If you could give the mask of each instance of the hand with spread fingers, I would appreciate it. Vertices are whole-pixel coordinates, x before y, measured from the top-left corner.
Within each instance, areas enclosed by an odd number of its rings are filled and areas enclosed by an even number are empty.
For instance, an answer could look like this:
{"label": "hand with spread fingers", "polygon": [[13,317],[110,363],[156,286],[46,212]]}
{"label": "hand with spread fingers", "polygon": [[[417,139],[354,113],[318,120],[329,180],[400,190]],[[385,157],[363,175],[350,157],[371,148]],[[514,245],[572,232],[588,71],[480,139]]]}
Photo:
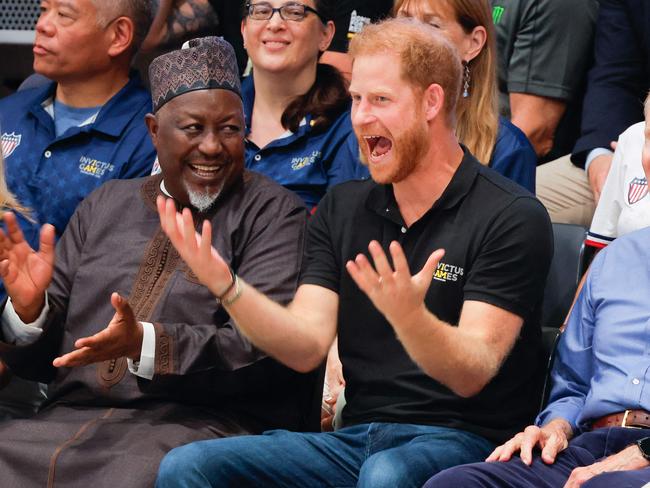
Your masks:
{"label": "hand with spread fingers", "polygon": [[5,211],[3,218],[7,232],[0,230],[0,274],[8,294],[11,298],[14,309],[23,322],[31,323],[41,314],[45,301],[45,292],[52,278],[54,265],[55,231],[53,226],[46,224],[42,227],[40,237],[40,248],[38,252],[34,251],[26,241],[13,213]]}
{"label": "hand with spread fingers", "polygon": [[366,257],[360,253],[354,260],[347,261],[346,268],[355,282],[370,299],[376,308],[394,325],[396,320],[404,320],[413,312],[417,311],[424,306],[424,298],[433,278],[437,266],[445,251],[440,248],[431,254],[420,272],[412,276],[410,272],[408,263],[401,247],[397,242],[393,241],[389,246],[394,268],[389,263],[386,255],[377,241],[371,241],[368,247],[374,263],[374,269]]}
{"label": "hand with spread fingers", "polygon": [[212,231],[210,221],[204,220],[200,236],[196,231],[190,210],[185,208],[182,213],[178,213],[173,200],[159,196],[157,200],[157,206],[162,228],[183,259],[199,279],[215,296],[220,297],[231,287],[233,279],[229,266],[212,246]]}
{"label": "hand with spread fingers", "polygon": [[572,430],[570,424],[564,419],[557,418],[551,421],[542,427],[532,425],[527,427],[524,431],[517,434],[511,439],[494,450],[485,461],[491,462],[497,461],[504,462],[510,460],[513,454],[518,451],[523,462],[528,466],[532,463],[533,456],[532,451],[538,447],[542,450],[541,458],[546,464],[551,464],[555,461],[557,454],[566,448],[569,440],[572,436]]}
{"label": "hand with spread fingers", "polygon": [[122,297],[117,293],[112,293],[111,298],[111,303],[115,310],[113,318],[105,329],[92,336],[79,339],[75,342],[75,350],[57,358],[53,362],[54,367],[70,367],[81,366],[121,357],[125,357],[135,360],[139,359],[142,347],[143,333],[143,325],[136,321],[134,314],[127,300]]}

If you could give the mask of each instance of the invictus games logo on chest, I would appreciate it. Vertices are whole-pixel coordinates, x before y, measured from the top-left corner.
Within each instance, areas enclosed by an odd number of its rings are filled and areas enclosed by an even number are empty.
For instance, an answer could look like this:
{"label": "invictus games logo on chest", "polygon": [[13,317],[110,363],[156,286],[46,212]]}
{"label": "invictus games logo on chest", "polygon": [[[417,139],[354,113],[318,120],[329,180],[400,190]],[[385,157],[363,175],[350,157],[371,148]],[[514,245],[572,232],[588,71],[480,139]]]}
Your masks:
{"label": "invictus games logo on chest", "polygon": [[464,275],[464,268],[461,267],[440,262],[437,267],[433,277],[433,279],[438,281],[445,282],[455,282]]}
{"label": "invictus games logo on chest", "polygon": [[114,170],[114,165],[110,163],[103,162],[86,156],[81,156],[80,161],[79,167],[80,173],[98,178],[103,177],[106,171],[111,172]]}
{"label": "invictus games logo on chest", "polygon": [[297,171],[314,164],[321,156],[321,151],[313,151],[310,156],[298,157],[292,158],[291,165],[292,170]]}

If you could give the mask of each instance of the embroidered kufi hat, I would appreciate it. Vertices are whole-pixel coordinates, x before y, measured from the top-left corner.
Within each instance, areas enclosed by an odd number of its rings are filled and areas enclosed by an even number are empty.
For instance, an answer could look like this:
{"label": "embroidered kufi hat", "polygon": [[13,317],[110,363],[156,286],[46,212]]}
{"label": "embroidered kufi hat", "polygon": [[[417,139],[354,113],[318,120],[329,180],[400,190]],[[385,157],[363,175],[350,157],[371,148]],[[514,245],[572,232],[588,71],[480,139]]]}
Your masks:
{"label": "embroidered kufi hat", "polygon": [[159,56],[152,61],[149,68],[149,74],[154,112],[158,111],[163,105],[172,99],[184,93],[197,90],[214,89],[226,89],[232,91],[241,97],[241,88],[239,78],[237,61],[233,47],[226,41],[219,37],[212,36],[187,41],[180,50],[176,50]]}

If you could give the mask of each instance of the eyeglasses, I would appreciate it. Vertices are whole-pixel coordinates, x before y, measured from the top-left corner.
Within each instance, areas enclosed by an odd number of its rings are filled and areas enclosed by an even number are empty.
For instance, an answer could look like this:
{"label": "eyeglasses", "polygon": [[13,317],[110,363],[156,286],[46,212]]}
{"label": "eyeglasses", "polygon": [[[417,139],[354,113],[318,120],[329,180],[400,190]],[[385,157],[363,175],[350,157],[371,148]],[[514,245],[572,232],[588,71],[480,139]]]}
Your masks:
{"label": "eyeglasses", "polygon": [[326,23],[326,19],[324,19],[318,11],[304,4],[295,2],[287,3],[277,8],[272,7],[269,3],[265,2],[259,3],[247,3],[246,7],[248,11],[248,17],[254,20],[270,20],[277,11],[283,20],[299,22],[304,20],[308,13],[315,13],[323,23]]}

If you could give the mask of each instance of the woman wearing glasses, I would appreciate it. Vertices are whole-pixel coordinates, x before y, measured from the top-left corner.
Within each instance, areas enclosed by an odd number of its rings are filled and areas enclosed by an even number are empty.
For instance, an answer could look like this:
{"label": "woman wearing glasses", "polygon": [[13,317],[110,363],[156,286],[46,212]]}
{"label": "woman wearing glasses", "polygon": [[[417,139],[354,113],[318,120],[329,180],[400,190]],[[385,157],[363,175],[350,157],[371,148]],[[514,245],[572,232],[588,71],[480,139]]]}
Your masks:
{"label": "woman wearing glasses", "polygon": [[351,179],[366,177],[368,172],[358,161],[357,143],[352,130],[349,112],[349,97],[344,79],[334,67],[318,63],[319,56],[328,48],[334,33],[332,18],[332,2],[327,0],[306,0],[302,3],[272,0],[252,2],[246,5],[246,16],[242,23],[242,33],[245,46],[253,67],[253,74],[244,81],[242,88],[247,129],[246,164],[248,168],[263,173],[298,194],[310,209],[314,208],[329,186]]}
{"label": "woman wearing glasses", "polygon": [[397,16],[415,17],[436,27],[457,47],[464,67],[464,75],[461,99],[457,106],[457,136],[480,161],[534,193],[535,189],[536,154],[524,133],[506,119],[498,116],[495,36],[489,0],[470,1],[463,0],[396,0],[394,10]]}

